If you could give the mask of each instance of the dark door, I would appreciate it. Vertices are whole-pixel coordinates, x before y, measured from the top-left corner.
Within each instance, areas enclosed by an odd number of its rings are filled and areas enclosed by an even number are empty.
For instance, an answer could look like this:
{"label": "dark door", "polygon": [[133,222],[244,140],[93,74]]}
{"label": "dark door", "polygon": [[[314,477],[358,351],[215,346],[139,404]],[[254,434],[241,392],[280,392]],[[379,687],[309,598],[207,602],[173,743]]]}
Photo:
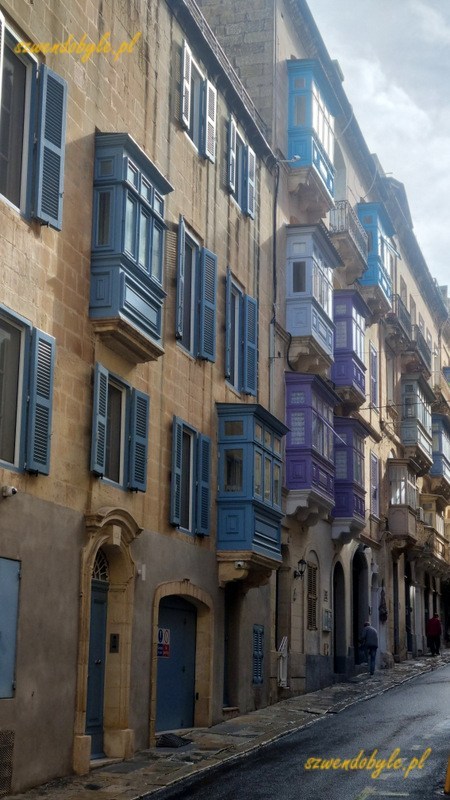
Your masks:
{"label": "dark door", "polygon": [[194,606],[181,598],[173,596],[162,600],[160,604],[158,630],[157,710],[156,719],[156,731],[170,730],[191,727],[194,723],[196,632],[196,610]]}
{"label": "dark door", "polygon": [[103,756],[103,719],[105,664],[106,642],[107,602],[108,582],[93,580],[92,585],[89,654],[88,669],[87,705],[86,720],[86,733],[92,737],[91,753],[94,758]]}

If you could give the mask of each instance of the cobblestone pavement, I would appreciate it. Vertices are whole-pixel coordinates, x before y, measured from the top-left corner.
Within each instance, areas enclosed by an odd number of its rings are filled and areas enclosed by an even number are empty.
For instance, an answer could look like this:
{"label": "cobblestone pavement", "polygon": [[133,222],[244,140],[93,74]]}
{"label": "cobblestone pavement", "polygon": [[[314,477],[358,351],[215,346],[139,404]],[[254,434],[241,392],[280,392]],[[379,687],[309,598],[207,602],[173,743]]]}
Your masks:
{"label": "cobblestone pavement", "polygon": [[138,753],[130,760],[97,762],[88,775],[65,778],[34,788],[24,793],[9,796],[11,800],[112,800],[143,800],[167,786],[220,764],[229,759],[236,759],[255,749],[312,723],[325,714],[336,714],[352,704],[366,700],[390,689],[418,675],[450,663],[450,650],[435,658],[427,656],[397,664],[390,670],[377,671],[373,677],[366,673],[318,691],[281,701],[269,707],[233,718],[208,728],[187,729],[177,732],[190,742],[178,748],[155,747]]}

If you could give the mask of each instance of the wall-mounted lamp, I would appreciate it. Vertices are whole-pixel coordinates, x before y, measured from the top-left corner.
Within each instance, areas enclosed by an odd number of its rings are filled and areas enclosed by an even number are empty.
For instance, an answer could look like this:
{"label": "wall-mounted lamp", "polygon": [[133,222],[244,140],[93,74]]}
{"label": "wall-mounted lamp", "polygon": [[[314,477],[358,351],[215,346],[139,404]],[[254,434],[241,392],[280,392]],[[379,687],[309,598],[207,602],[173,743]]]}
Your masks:
{"label": "wall-mounted lamp", "polygon": [[294,163],[300,160],[301,160],[301,156],[299,154],[295,154],[289,159],[278,159],[276,160],[276,164],[280,164],[282,163],[287,164]]}
{"label": "wall-mounted lamp", "polygon": [[303,579],[307,564],[306,560],[302,558],[298,561],[297,568],[294,572],[294,578],[298,578]]}

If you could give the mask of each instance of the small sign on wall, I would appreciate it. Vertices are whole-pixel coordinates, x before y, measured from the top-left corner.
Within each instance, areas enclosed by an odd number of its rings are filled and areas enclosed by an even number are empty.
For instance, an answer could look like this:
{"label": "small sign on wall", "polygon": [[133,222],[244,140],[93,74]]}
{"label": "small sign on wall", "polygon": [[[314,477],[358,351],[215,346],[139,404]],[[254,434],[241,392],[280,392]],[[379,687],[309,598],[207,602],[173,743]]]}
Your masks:
{"label": "small sign on wall", "polygon": [[170,628],[158,628],[158,639],[157,656],[160,657],[166,658],[170,657]]}

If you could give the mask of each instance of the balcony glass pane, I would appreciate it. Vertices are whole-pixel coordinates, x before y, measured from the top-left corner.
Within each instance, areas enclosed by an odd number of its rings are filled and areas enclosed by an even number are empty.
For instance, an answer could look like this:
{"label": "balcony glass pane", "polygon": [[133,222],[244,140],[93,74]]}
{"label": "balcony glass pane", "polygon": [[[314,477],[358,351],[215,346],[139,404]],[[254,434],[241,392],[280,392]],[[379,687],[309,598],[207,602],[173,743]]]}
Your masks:
{"label": "balcony glass pane", "polygon": [[292,288],[294,293],[306,293],[306,261],[295,261],[292,266],[293,272],[293,286]]}
{"label": "balcony glass pane", "polygon": [[109,244],[110,240],[110,222],[111,200],[111,191],[99,192],[98,209],[98,220],[97,243],[100,246]]}
{"label": "balcony glass pane", "polygon": [[275,505],[281,506],[281,470],[279,464],[273,464],[273,501]]}
{"label": "balcony glass pane", "polygon": [[163,234],[162,229],[160,229],[158,225],[154,224],[153,227],[152,246],[151,261],[151,274],[154,279],[161,282],[162,263],[162,250]]}
{"label": "balcony glass pane", "polygon": [[272,498],[271,472],[272,463],[270,458],[265,457],[264,462],[264,500],[267,502],[271,502]]}
{"label": "balcony glass pane", "polygon": [[242,449],[235,449],[231,450],[225,449],[225,455],[224,478],[224,492],[241,492],[243,489],[243,453]]}
{"label": "balcony glass pane", "polygon": [[134,258],[136,255],[136,232],[137,210],[137,202],[128,194],[126,199],[125,220],[125,251],[132,255]]}
{"label": "balcony glass pane", "polygon": [[256,497],[262,497],[262,455],[259,451],[255,451],[254,464],[254,492]]}

